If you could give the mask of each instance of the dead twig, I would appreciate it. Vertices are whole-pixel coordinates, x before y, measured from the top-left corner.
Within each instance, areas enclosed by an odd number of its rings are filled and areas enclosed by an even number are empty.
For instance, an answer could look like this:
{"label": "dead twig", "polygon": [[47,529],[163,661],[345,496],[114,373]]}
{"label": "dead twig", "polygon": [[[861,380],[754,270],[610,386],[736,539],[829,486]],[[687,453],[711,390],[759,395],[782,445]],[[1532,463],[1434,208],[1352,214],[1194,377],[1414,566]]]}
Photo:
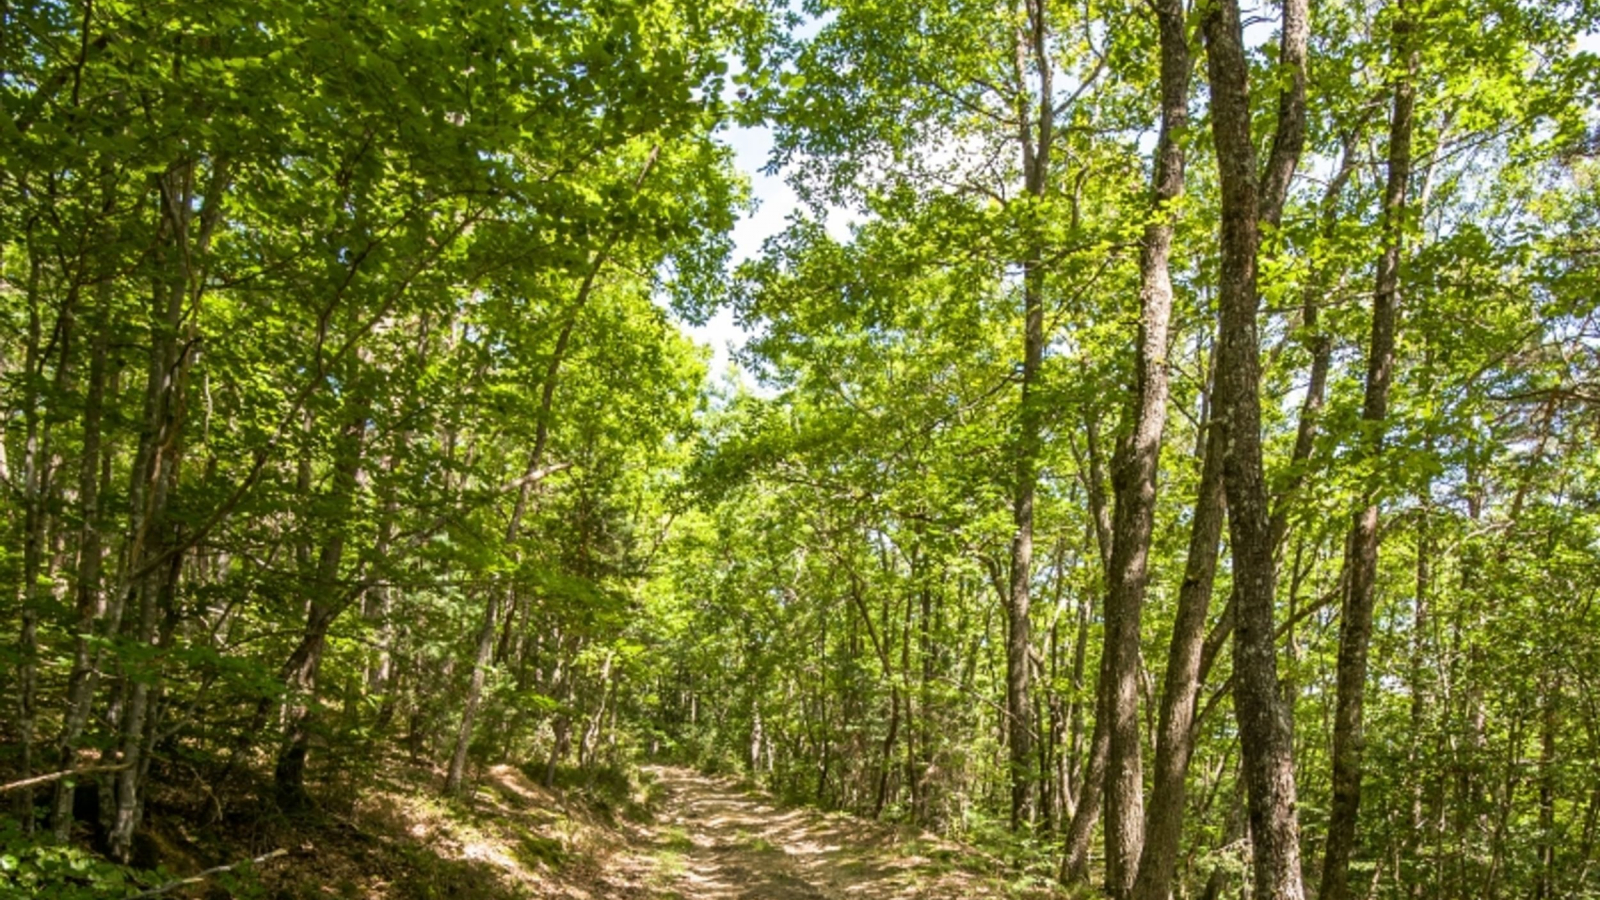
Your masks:
{"label": "dead twig", "polygon": [[258,865],[269,860],[288,855],[288,849],[280,848],[261,856],[227,865],[214,867],[203,871],[194,876],[169,882],[158,887],[131,896],[126,900],[139,900],[164,894],[179,887],[201,883],[211,876],[230,871],[245,865]]}
{"label": "dead twig", "polygon": [[55,781],[59,779],[81,775],[120,771],[129,767],[127,763],[122,764],[90,766],[56,772],[25,779],[0,786],[0,794]]}

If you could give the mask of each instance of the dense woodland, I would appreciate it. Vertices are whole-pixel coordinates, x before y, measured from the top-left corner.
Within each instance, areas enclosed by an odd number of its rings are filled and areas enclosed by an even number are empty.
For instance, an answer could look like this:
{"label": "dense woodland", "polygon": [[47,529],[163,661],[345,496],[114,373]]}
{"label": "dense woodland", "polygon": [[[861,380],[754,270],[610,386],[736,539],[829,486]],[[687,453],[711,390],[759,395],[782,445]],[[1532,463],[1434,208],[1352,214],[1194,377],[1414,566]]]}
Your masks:
{"label": "dense woodland", "polygon": [[[85,877],[59,841],[125,864],[153,810],[207,827],[248,815],[305,816],[386,766],[432,766],[442,795],[465,793],[486,765],[512,763],[552,784],[662,758],[748,774],[790,801],[906,823],[991,849],[1022,883],[1055,881],[1120,898],[1600,898],[1600,60],[1590,51],[1600,9],[1586,0],[1085,0],[806,0],[803,9],[743,0],[140,0],[23,0],[0,5],[0,483],[3,487],[0,890],[58,896]],[[802,201],[755,258],[734,261],[731,236],[753,201],[726,142],[734,126],[770,129],[772,160]],[[719,372],[681,326],[730,309],[750,337],[733,372]]]}

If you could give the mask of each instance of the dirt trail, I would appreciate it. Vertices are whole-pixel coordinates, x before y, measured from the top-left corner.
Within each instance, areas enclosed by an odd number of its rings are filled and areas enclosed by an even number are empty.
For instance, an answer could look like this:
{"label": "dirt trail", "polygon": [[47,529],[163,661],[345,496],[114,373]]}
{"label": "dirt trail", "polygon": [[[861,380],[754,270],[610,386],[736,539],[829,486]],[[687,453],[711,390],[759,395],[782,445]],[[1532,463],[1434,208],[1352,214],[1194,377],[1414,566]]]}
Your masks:
{"label": "dirt trail", "polygon": [[[932,900],[1060,898],[1046,887],[1023,888],[1018,877],[979,852],[913,829],[805,808],[780,808],[772,799],[729,778],[708,777],[682,767],[646,767],[644,789],[634,786],[627,800],[598,804],[541,787],[515,767],[497,766],[483,773],[470,800],[446,802],[437,797],[442,773],[422,769],[402,771],[407,777],[376,780],[351,810],[310,829],[303,822],[282,833],[256,837],[258,845],[299,847],[293,859],[277,860],[263,868],[266,896],[286,900],[440,900],[446,898],[493,900]],[[224,858],[239,858],[244,846],[223,851]]]}
{"label": "dirt trail", "polygon": [[655,870],[652,881],[663,896],[713,900],[820,900],[910,898],[977,898],[1010,896],[998,882],[959,867],[962,857],[977,861],[961,848],[928,835],[905,836],[887,825],[802,808],[779,809],[760,793],[744,791],[732,781],[705,776],[680,768],[654,767],[648,770],[665,790],[657,825],[650,829]]}

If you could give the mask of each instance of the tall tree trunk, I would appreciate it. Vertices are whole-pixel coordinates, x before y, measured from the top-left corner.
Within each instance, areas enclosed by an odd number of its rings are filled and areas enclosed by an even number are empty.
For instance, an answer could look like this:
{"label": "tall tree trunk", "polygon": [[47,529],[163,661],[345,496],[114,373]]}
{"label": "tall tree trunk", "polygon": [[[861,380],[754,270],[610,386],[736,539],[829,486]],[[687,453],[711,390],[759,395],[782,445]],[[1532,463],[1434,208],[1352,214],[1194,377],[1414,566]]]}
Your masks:
{"label": "tall tree trunk", "polygon": [[933,686],[935,666],[932,617],[933,613],[932,587],[924,579],[919,586],[920,606],[918,621],[918,654],[920,661],[919,699],[920,729],[916,743],[919,755],[916,759],[916,770],[907,774],[913,786],[913,813],[915,822],[926,825],[930,823],[931,809],[929,794],[935,763],[933,714]]}
{"label": "tall tree trunk", "polygon": [[[106,634],[124,633],[139,648],[155,643],[159,616],[164,610],[170,626],[185,551],[194,541],[179,543],[177,525],[169,520],[169,501],[177,483],[182,456],[189,372],[198,335],[190,314],[200,309],[208,283],[209,251],[230,185],[230,168],[225,158],[210,157],[206,182],[196,191],[197,160],[180,160],[152,180],[159,207],[152,258],[151,348],[148,357],[142,431],[130,474],[128,536],[116,585],[108,601]],[[119,754],[123,767],[107,790],[108,843],[112,858],[126,862],[142,812],[144,779],[149,767],[148,751],[154,720],[150,709],[160,670],[119,661],[121,669],[113,710],[120,735],[106,755]],[[122,624],[130,603],[137,615],[130,625]]]}
{"label": "tall tree trunk", "polygon": [[[1094,828],[1101,812],[1110,739],[1109,729],[1108,692],[1100,689],[1090,740],[1089,756],[1085,765],[1077,807],[1068,826],[1059,878],[1066,884],[1083,884],[1089,878],[1089,852]],[[1103,657],[1098,671],[1101,684],[1109,679],[1109,660]]]}
{"label": "tall tree trunk", "polygon": [[[45,500],[48,464],[49,422],[42,412],[41,386],[45,364],[42,301],[39,290],[41,261],[30,257],[26,297],[28,312],[23,378],[24,450],[22,464],[22,531],[23,563],[17,593],[21,621],[17,647],[17,735],[20,752],[18,775],[23,781],[32,776],[37,710],[38,618],[47,515]],[[24,787],[11,799],[25,833],[34,828],[33,789]]]}
{"label": "tall tree trunk", "polygon": [[[1023,261],[1024,333],[1019,433],[1014,452],[1013,536],[1009,569],[1006,695],[1011,792],[1011,826],[1014,831],[1031,822],[1033,814],[1033,727],[1030,697],[1031,651],[1030,605],[1034,515],[1042,421],[1038,381],[1044,349],[1044,268],[1042,244],[1034,237]],[[1054,98],[1051,90],[1052,64],[1047,51],[1048,28],[1046,0],[1026,0],[1027,21],[1018,27],[1016,40],[1017,122],[1026,194],[1041,199],[1047,190],[1053,135]],[[1038,77],[1037,112],[1032,111],[1026,81],[1030,59]]]}
{"label": "tall tree trunk", "polygon": [[[1361,796],[1364,700],[1375,598],[1379,547],[1379,504],[1369,489],[1365,507],[1355,514],[1346,544],[1346,592],[1341,616],[1332,758],[1332,793],[1327,837],[1319,900],[1349,900],[1348,868],[1355,842]],[[1368,463],[1376,463],[1382,454],[1383,434],[1393,373],[1400,289],[1400,270],[1411,167],[1416,53],[1411,47],[1412,24],[1405,0],[1399,0],[1393,31],[1392,59],[1399,73],[1393,87],[1393,106],[1389,137],[1388,170],[1382,217],[1384,248],[1377,269],[1362,425],[1361,445]]]}
{"label": "tall tree trunk", "polygon": [[1068,801],[1062,815],[1069,811],[1075,815],[1078,809],[1078,798],[1082,792],[1081,777],[1081,760],[1084,736],[1085,688],[1085,674],[1093,604],[1089,594],[1086,593],[1077,600],[1077,616],[1071,661],[1071,680],[1073,695],[1067,714],[1067,729],[1066,746],[1062,754],[1064,766],[1063,792]]}
{"label": "tall tree trunk", "polygon": [[1558,833],[1556,821],[1557,781],[1557,739],[1561,725],[1560,706],[1562,683],[1558,673],[1543,689],[1540,740],[1540,751],[1538,759],[1538,866],[1535,878],[1534,900],[1554,900],[1558,895]]}
{"label": "tall tree trunk", "polygon": [[1042,359],[1043,339],[1042,275],[1033,265],[1026,277],[1029,287],[1025,288],[1025,325],[1020,432],[1015,452],[1013,519],[1014,533],[1011,542],[1007,599],[1006,692],[1007,735],[1010,749],[1011,825],[1015,830],[1031,819],[1032,767],[1029,651],[1031,647],[1030,605],[1034,507],[1037,477],[1037,460],[1041,430],[1037,380]]}
{"label": "tall tree trunk", "polygon": [[[1274,633],[1274,558],[1261,448],[1260,369],[1257,309],[1258,196],[1251,129],[1248,70],[1237,0],[1220,0],[1204,19],[1213,127],[1222,193],[1220,323],[1215,412],[1225,435],[1224,474],[1236,594],[1236,625],[1234,631],[1235,708],[1240,730],[1252,841],[1255,892],[1259,900],[1300,900],[1304,896],[1300,868],[1298,819],[1291,728],[1278,686]],[[1286,33],[1294,26],[1286,15]]]}
{"label": "tall tree trunk", "polygon": [[284,668],[285,683],[292,697],[286,739],[277,757],[273,775],[279,806],[288,812],[302,809],[310,802],[304,787],[305,770],[318,711],[318,677],[330,627],[357,595],[340,587],[340,573],[346,544],[345,529],[358,489],[368,421],[371,414],[370,392],[359,369],[348,377],[350,396],[346,420],[335,446],[330,493],[328,532],[319,551],[309,600],[306,624],[299,644]]}
{"label": "tall tree trunk", "polygon": [[[19,719],[20,768],[23,778],[32,774],[37,741],[38,624],[41,611],[48,607],[54,588],[54,571],[65,566],[50,550],[61,535],[52,529],[53,511],[58,501],[56,480],[55,417],[43,412],[71,394],[77,309],[81,293],[81,266],[71,273],[72,280],[57,310],[48,347],[42,343],[38,263],[30,262],[28,287],[29,315],[24,419],[26,435],[23,494],[24,518],[22,585],[20,600],[22,625],[19,636]],[[31,832],[35,824],[32,788],[25,788],[16,794],[25,831]],[[42,393],[49,346],[55,349],[55,368],[50,395]]]}
{"label": "tall tree trunk", "polygon": [[[182,239],[184,228],[176,224],[186,217],[193,164],[178,167],[157,179],[161,186],[163,214],[158,230],[152,325],[152,345],[148,361],[144,409],[144,426],[133,470],[131,533],[126,559],[126,601],[135,611],[131,636],[138,647],[149,646],[155,639],[159,596],[166,591],[166,580],[174,576],[174,566],[158,565],[148,573],[149,563],[160,559],[168,529],[167,506],[176,479],[184,418],[184,396],[190,359],[181,333],[186,293],[174,285],[166,266],[176,254],[168,242]],[[126,862],[142,810],[142,776],[153,674],[123,666],[119,728],[120,762],[126,767],[116,774],[108,844],[113,858]]]}
{"label": "tall tree trunk", "polygon": [[[604,660],[599,674],[597,695],[599,699],[594,713],[580,738],[578,760],[580,767],[591,769],[587,781],[592,784],[596,759],[606,712],[611,708],[617,682],[614,665],[616,655],[608,653]],[[758,726],[753,756],[758,760],[762,742],[759,737],[761,730]]]}
{"label": "tall tree trunk", "polygon": [[1106,888],[1112,898],[1125,898],[1133,888],[1144,841],[1142,750],[1139,714],[1141,619],[1148,578],[1148,560],[1156,504],[1159,458],[1169,395],[1167,356],[1173,293],[1169,263],[1174,231],[1175,204],[1184,191],[1185,160],[1183,136],[1187,129],[1187,99],[1190,69],[1183,0],[1160,0],[1155,4],[1160,36],[1161,127],[1152,179],[1152,219],[1145,227],[1141,249],[1140,323],[1136,345],[1136,384],[1113,469],[1114,500],[1112,558],[1109,576],[1104,653],[1111,659],[1109,680],[1100,687],[1111,692],[1108,760],[1106,778]]}
{"label": "tall tree trunk", "polygon": [[[106,278],[98,287],[83,418],[83,437],[78,482],[78,495],[81,520],[76,571],[73,667],[69,675],[62,729],[56,745],[56,765],[62,771],[74,768],[79,742],[90,717],[97,676],[94,655],[94,637],[105,609],[101,583],[103,560],[101,485],[102,458],[107,444],[102,433],[109,364],[111,281]],[[51,824],[57,838],[64,841],[71,835],[73,782],[63,778],[55,784]]]}
{"label": "tall tree trunk", "polygon": [[[1426,769],[1420,764],[1428,709],[1433,700],[1435,683],[1428,669],[1429,632],[1433,626],[1431,618],[1432,568],[1431,496],[1432,482],[1429,478],[1424,484],[1419,500],[1420,520],[1417,527],[1414,592],[1409,671],[1411,698],[1407,758],[1412,780],[1411,793],[1410,828],[1404,842],[1403,854],[1408,858],[1415,858],[1421,849],[1428,824],[1424,811]],[[1419,874],[1407,882],[1407,896],[1416,897],[1421,892],[1422,878]],[[1441,835],[1442,829],[1435,827],[1435,839]],[[1433,442],[1429,439],[1428,451],[1431,455]],[[1422,863],[1419,859],[1416,868],[1420,871]]]}
{"label": "tall tree trunk", "polygon": [[1194,724],[1202,678],[1200,671],[1224,519],[1223,464],[1224,440],[1222,430],[1215,422],[1208,422],[1201,477],[1169,650],[1158,730],[1152,794],[1146,812],[1146,840],[1132,894],[1134,900],[1165,900],[1171,894],[1171,884],[1176,871],[1186,803],[1186,780],[1195,740]]}
{"label": "tall tree trunk", "polygon": [[382,461],[378,480],[384,497],[379,516],[373,550],[382,582],[362,593],[363,616],[377,634],[376,652],[367,668],[365,690],[379,697],[379,710],[374,722],[373,735],[380,738],[386,731],[394,714],[396,699],[396,686],[399,676],[394,653],[398,635],[393,613],[395,588],[391,582],[395,573],[381,562],[389,560],[400,510],[399,486],[396,482],[396,472],[410,445],[412,433],[405,431],[398,436],[397,445]]}
{"label": "tall tree trunk", "polygon": [[495,643],[497,608],[495,589],[491,587],[477,641],[474,664],[469,683],[468,692],[446,778],[444,792],[451,795],[461,793],[476,712],[480,701]]}
{"label": "tall tree trunk", "polygon": [[[1064,884],[1084,884],[1089,878],[1089,852],[1094,829],[1103,810],[1102,802],[1110,738],[1108,726],[1110,693],[1104,687],[1110,680],[1109,669],[1110,657],[1102,653],[1098,667],[1088,759],[1083,765],[1078,801],[1066,831],[1059,877]],[[1102,457],[1096,419],[1091,411],[1085,422],[1086,461],[1088,473],[1087,495],[1091,528],[1101,564],[1101,572],[1108,584],[1114,540],[1103,485]],[[1087,644],[1087,629],[1080,632],[1080,643]]]}

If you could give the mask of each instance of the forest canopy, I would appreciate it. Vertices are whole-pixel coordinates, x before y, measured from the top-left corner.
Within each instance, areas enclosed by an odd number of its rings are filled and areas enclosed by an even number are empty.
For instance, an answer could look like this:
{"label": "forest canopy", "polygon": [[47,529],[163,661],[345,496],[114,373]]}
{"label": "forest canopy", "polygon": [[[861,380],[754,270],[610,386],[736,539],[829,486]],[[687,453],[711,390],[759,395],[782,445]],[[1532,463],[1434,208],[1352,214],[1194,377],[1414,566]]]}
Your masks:
{"label": "forest canopy", "polygon": [[[499,766],[591,793],[653,761],[742,774],[787,802],[893,822],[984,849],[1016,890],[1097,891],[1114,898],[1600,897],[1600,62],[1600,7],[1566,0],[1208,0],[951,2],[688,0],[206,0],[25,0],[0,6],[0,623],[0,893],[131,897],[170,822],[256,835],[259,822],[317,823],[401,769],[458,806]],[[730,144],[770,136],[767,170],[798,198],[757,253],[733,252],[759,201]],[[720,372],[689,328],[720,312],[748,338]],[[217,837],[220,862],[271,848]]]}

